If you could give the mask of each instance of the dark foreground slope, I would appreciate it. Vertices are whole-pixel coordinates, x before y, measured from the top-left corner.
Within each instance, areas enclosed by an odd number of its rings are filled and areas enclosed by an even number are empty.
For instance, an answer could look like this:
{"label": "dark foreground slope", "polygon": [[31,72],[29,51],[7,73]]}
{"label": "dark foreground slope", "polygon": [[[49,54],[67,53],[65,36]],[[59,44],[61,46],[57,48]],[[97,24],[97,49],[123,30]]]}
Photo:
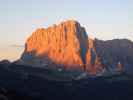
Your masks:
{"label": "dark foreground slope", "polygon": [[[3,66],[5,65],[1,64],[3,65],[0,65],[0,96],[0,100],[72,100],[70,99],[75,100],[133,100],[133,80],[114,80],[110,82],[106,80],[109,78],[98,77],[100,78],[90,78],[79,80],[64,81],[58,80],[52,80],[45,77],[43,77],[43,75],[45,76],[46,73],[38,75],[40,72],[41,74],[44,69],[35,68],[26,66],[15,65],[15,64]],[[1,99],[1,98],[5,98],[3,99]]]}

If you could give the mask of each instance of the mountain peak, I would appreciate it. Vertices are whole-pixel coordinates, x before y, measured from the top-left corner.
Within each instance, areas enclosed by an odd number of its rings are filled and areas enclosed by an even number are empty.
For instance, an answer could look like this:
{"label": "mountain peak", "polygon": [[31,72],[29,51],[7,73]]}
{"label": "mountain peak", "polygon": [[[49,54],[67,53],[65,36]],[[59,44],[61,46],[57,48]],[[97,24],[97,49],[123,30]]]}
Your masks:
{"label": "mountain peak", "polygon": [[73,25],[80,24],[78,21],[71,19],[69,20],[67,20],[60,23],[63,24],[72,24]]}
{"label": "mountain peak", "polygon": [[[97,75],[106,74],[107,71],[111,73],[114,71],[118,71],[123,72],[124,66],[128,66],[132,65],[133,59],[131,55],[133,55],[132,50],[133,50],[133,46],[132,42],[123,40],[123,41],[114,40],[108,41],[94,40],[88,37],[87,33],[85,30],[85,28],[80,25],[80,23],[74,20],[68,20],[66,21],[59,23],[61,24],[51,26],[47,28],[40,28],[38,29],[34,32],[32,34],[27,40],[25,44],[25,49],[21,57],[20,61],[24,62],[22,63],[24,64],[28,64],[32,66],[36,66],[47,67],[45,66],[51,67],[51,66],[60,68],[67,70],[77,70],[82,72],[86,72],[92,75]],[[128,49],[128,53],[126,49],[126,48],[130,48],[131,50]],[[121,65],[117,63],[121,61]],[[124,60],[127,59],[131,59],[127,61]]]}
{"label": "mountain peak", "polygon": [[52,62],[53,62],[57,64],[61,64],[69,67],[66,68],[66,69],[70,67],[70,66],[73,67],[72,69],[76,66],[82,66],[82,67],[77,67],[83,70],[83,65],[84,63],[85,65],[85,55],[87,51],[88,43],[87,45],[88,39],[88,38],[87,34],[85,30],[77,21],[73,20],[67,20],[69,21],[65,21],[57,25],[54,25],[46,29],[42,28],[38,29],[34,32],[33,32],[31,36],[27,39],[26,44],[25,50],[21,58],[24,62],[27,62],[33,64],[33,63],[37,63],[38,64],[40,62],[45,63],[45,60],[43,60],[47,58]]}

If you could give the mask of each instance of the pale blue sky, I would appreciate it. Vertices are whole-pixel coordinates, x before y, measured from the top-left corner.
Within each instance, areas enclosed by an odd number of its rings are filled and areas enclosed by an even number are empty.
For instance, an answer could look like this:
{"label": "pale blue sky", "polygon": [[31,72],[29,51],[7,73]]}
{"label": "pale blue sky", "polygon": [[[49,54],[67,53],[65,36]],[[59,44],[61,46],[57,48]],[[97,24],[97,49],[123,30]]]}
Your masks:
{"label": "pale blue sky", "polygon": [[[80,22],[86,29],[88,33],[98,38],[106,40],[106,39],[119,38],[123,38],[125,37],[133,40],[133,0],[0,0],[0,42],[1,48],[4,48],[5,46],[9,46],[14,44],[23,45],[25,41],[28,36],[37,28],[42,27],[47,27],[55,23],[58,23],[65,20],[70,19],[74,19]],[[9,52],[10,50],[10,46],[9,48]]]}

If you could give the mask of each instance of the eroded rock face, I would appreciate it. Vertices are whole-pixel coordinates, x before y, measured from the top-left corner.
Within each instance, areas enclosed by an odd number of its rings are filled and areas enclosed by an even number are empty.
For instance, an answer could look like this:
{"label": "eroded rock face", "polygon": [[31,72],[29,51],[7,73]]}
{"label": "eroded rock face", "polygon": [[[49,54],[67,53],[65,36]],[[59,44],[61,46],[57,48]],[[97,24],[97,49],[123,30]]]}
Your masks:
{"label": "eroded rock face", "polygon": [[103,64],[102,63],[101,59],[97,53],[96,51],[95,44],[95,40],[94,40],[90,38],[88,40],[88,49],[86,55],[86,70],[89,74],[94,75],[98,74],[102,74],[105,68]]}
{"label": "eroded rock face", "polygon": [[130,72],[131,73],[133,72],[133,68],[131,67],[133,64],[133,51],[132,53],[133,48],[133,44],[131,41],[125,40],[117,40],[103,41],[95,39],[96,40],[89,38],[84,28],[76,21],[72,20],[68,20],[58,25],[54,25],[46,29],[42,28],[38,29],[34,32],[32,34],[27,40],[25,45],[25,49],[20,60],[22,64],[28,64],[32,66],[40,66],[44,67],[48,65],[48,66],[57,67],[65,69],[72,70],[74,69],[86,72],[92,75],[99,75],[111,73],[112,74],[116,72],[120,73],[124,71]]}
{"label": "eroded rock face", "polygon": [[[84,28],[80,26],[81,25],[77,22],[73,20],[69,20],[58,25],[53,25],[53,26],[46,29],[42,28],[41,29],[37,29],[28,39],[26,43],[25,50],[22,56],[22,60],[28,63],[32,63],[31,64],[35,63],[39,63],[39,61],[43,63],[45,63],[46,60],[43,60],[47,58],[50,60],[55,63],[60,64],[61,64],[69,67],[66,68],[75,68],[73,67],[79,68],[83,70],[84,69],[84,65],[86,62],[86,55],[85,57],[88,47],[88,37],[86,32]],[[38,60],[39,59],[41,60]]]}
{"label": "eroded rock face", "polygon": [[102,62],[104,65],[105,67],[106,65],[106,70],[112,74],[116,73],[117,71],[118,73],[121,72],[119,73],[124,72],[130,74],[132,74],[133,72],[133,66],[132,68],[133,64],[133,42],[129,40],[125,39],[117,39],[105,41],[100,40],[96,39],[95,41],[95,45],[96,51],[100,58],[101,58]]}

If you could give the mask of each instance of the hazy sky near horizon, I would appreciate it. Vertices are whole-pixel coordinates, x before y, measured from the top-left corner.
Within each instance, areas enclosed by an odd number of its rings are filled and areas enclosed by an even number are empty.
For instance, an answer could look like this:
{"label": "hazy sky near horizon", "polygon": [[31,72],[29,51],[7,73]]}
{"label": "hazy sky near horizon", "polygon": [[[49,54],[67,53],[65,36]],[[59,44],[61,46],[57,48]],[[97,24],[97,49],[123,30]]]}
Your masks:
{"label": "hazy sky near horizon", "polygon": [[45,27],[45,28],[53,24],[57,23],[57,24],[61,22],[62,21],[69,19],[73,19],[79,21],[86,29],[87,33],[91,35],[100,39],[106,40],[116,38],[127,38],[133,40],[133,0],[0,0],[0,58],[2,58],[4,54],[4,52],[7,56],[4,58],[9,57],[6,53],[7,49],[10,55],[10,52],[12,56],[17,55],[19,55],[20,52],[17,54],[15,50],[11,52],[10,50],[12,46],[10,48],[10,45],[23,45],[27,37],[37,28],[41,27]]}

